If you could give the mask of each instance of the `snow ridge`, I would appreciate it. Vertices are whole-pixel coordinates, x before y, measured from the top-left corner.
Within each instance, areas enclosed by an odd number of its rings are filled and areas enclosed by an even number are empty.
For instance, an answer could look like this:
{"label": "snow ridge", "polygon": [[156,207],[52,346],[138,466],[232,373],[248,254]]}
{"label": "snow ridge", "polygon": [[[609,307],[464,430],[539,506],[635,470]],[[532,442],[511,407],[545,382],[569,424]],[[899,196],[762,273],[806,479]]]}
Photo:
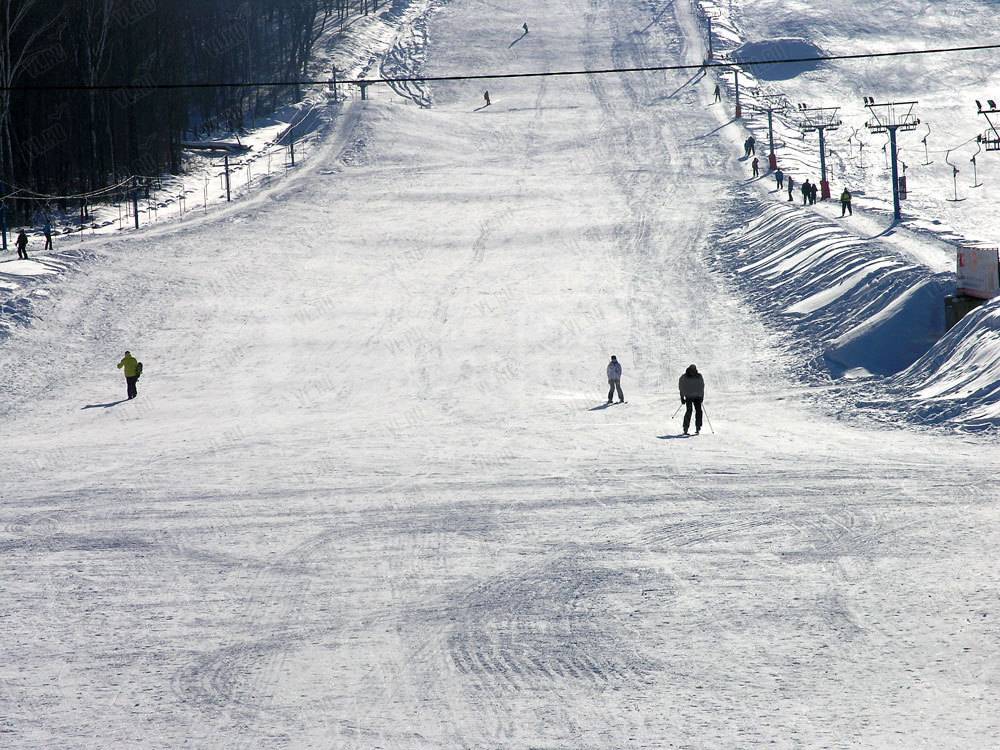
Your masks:
{"label": "snow ridge", "polygon": [[877,242],[858,239],[813,212],[800,211],[794,205],[763,201],[749,190],[743,190],[735,202],[744,208],[736,212],[718,229],[716,262],[760,314],[791,334],[791,347],[804,356],[810,377],[890,376],[906,368],[927,352],[945,331],[943,299],[954,283],[952,274],[935,274]]}
{"label": "snow ridge", "polygon": [[909,368],[888,381],[879,403],[892,405],[907,416],[910,421],[924,424],[953,423],[962,425],[965,429],[978,430],[1000,427],[1000,343],[1000,300],[994,300],[967,316],[929,351]]}

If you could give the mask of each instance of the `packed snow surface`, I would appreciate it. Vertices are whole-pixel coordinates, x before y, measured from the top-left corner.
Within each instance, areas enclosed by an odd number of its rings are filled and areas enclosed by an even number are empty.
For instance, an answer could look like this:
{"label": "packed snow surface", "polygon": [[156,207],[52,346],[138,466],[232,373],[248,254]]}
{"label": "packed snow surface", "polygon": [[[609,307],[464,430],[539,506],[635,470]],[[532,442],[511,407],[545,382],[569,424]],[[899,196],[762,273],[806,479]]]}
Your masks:
{"label": "packed snow surface", "polygon": [[[306,166],[240,202],[179,226],[85,242],[52,294],[0,343],[4,461],[0,463],[0,744],[6,748],[663,748],[668,747],[991,748],[997,735],[998,454],[987,438],[862,423],[839,396],[817,402],[798,372],[801,349],[783,319],[834,339],[856,328],[830,314],[853,298],[895,321],[881,284],[863,298],[871,279],[898,276],[910,290],[936,277],[886,237],[876,249],[852,242],[817,209],[774,248],[723,246],[736,200],[759,205],[740,219],[745,233],[760,230],[767,195],[742,187],[738,124],[720,125],[711,76],[658,73],[489,82],[493,105],[483,109],[482,84],[446,82],[345,104]],[[702,61],[704,33],[689,3],[451,0],[399,38],[414,66],[437,75]],[[708,424],[697,438],[678,434],[676,378],[693,361],[706,376]],[[916,384],[933,380],[959,346],[958,328],[905,370]],[[145,363],[137,400],[127,403],[117,362],[127,348]],[[627,405],[604,406],[608,355],[622,361]],[[796,245],[806,236],[826,249],[814,257]],[[398,49],[385,57],[396,71],[407,56]]]}

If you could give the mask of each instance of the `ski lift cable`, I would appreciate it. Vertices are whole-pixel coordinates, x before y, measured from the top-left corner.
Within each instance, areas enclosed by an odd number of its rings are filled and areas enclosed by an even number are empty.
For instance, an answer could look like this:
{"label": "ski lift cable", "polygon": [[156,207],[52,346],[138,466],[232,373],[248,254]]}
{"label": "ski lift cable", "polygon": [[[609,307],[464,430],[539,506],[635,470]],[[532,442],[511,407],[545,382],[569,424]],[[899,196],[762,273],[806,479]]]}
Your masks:
{"label": "ski lift cable", "polygon": [[979,135],[972,137],[965,141],[957,145],[947,149],[930,149],[928,153],[937,154],[946,154],[946,155],[952,151],[957,150],[977,141]]}
{"label": "ski lift cable", "polygon": [[[589,69],[579,69],[514,73],[498,73],[455,75],[393,77],[339,80],[339,84],[367,85],[376,84],[496,80],[507,79],[575,76],[649,72],[696,70],[714,68],[725,69],[737,67],[860,60],[984,51],[1000,49],[1000,43],[936,48],[845,54],[837,54],[775,59],[747,60],[736,62],[706,60],[702,63]],[[232,82],[122,84],[17,84],[0,86],[0,91],[21,92],[64,91],[137,91],[191,89],[330,86],[332,80],[295,80]]]}
{"label": "ski lift cable", "polygon": [[0,200],[16,197],[23,200],[72,200],[102,196],[120,189],[132,181],[134,177],[129,177],[115,185],[109,186],[93,191],[78,194],[64,195],[52,195],[38,192],[25,188],[10,185],[13,190],[9,193],[0,197]]}

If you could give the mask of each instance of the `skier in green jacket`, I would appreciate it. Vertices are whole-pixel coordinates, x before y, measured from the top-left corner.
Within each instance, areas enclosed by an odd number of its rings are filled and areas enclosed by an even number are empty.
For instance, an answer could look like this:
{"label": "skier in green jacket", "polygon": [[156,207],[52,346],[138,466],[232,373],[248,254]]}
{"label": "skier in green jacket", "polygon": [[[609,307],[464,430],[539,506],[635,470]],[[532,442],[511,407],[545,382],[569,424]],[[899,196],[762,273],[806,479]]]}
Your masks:
{"label": "skier in green jacket", "polygon": [[136,384],[140,374],[139,365],[138,361],[131,355],[130,351],[126,351],[124,356],[117,366],[118,369],[123,369],[127,385],[127,400],[134,399],[137,395],[137,391]]}
{"label": "skier in green jacket", "polygon": [[842,207],[842,218],[848,213],[853,217],[852,198],[852,193],[845,187],[840,199]]}

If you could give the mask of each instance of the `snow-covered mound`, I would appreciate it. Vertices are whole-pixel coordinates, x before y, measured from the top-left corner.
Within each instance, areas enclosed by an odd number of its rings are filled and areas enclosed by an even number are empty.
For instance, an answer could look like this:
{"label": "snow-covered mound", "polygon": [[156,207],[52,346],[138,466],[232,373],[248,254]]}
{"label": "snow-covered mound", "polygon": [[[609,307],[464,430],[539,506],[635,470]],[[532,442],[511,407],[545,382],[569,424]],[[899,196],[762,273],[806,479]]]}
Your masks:
{"label": "snow-covered mound", "polygon": [[746,190],[735,202],[744,208],[726,224],[718,238],[717,260],[759,312],[795,334],[793,347],[805,354],[815,367],[835,377],[866,375],[890,375],[903,370],[928,351],[944,333],[944,297],[955,287],[951,274],[934,274],[924,267],[910,262],[882,243],[860,240],[814,213],[790,204],[765,202]]}
{"label": "snow-covered mound", "polygon": [[74,248],[69,250],[37,254],[29,251],[29,260],[12,260],[0,263],[0,344],[16,328],[30,324],[35,303],[50,298],[51,281],[85,261],[93,258],[93,254],[85,249]]}
{"label": "snow-covered mound", "polygon": [[906,258],[887,241],[859,239],[815,212],[790,203],[767,202],[745,188],[734,202],[742,208],[721,228],[716,240],[716,262],[755,309],[776,328],[789,334],[789,346],[806,364],[803,374],[809,379],[829,377],[843,381],[839,393],[826,395],[881,421],[903,421],[924,425],[952,425],[967,429],[1000,428],[1000,300],[982,306],[945,334],[944,298],[956,289],[953,273],[936,272]]}
{"label": "snow-covered mound", "polygon": [[747,42],[732,51],[731,55],[736,62],[780,60],[807,60],[803,62],[787,62],[745,66],[747,70],[760,80],[787,80],[817,69],[822,63],[807,61],[823,54],[819,47],[805,39],[793,38],[779,38],[775,39]]}
{"label": "snow-covered mound", "polygon": [[909,368],[888,382],[894,400],[914,421],[933,422],[958,421],[968,427],[1000,426],[1000,300],[994,300],[966,317],[935,346]]}

